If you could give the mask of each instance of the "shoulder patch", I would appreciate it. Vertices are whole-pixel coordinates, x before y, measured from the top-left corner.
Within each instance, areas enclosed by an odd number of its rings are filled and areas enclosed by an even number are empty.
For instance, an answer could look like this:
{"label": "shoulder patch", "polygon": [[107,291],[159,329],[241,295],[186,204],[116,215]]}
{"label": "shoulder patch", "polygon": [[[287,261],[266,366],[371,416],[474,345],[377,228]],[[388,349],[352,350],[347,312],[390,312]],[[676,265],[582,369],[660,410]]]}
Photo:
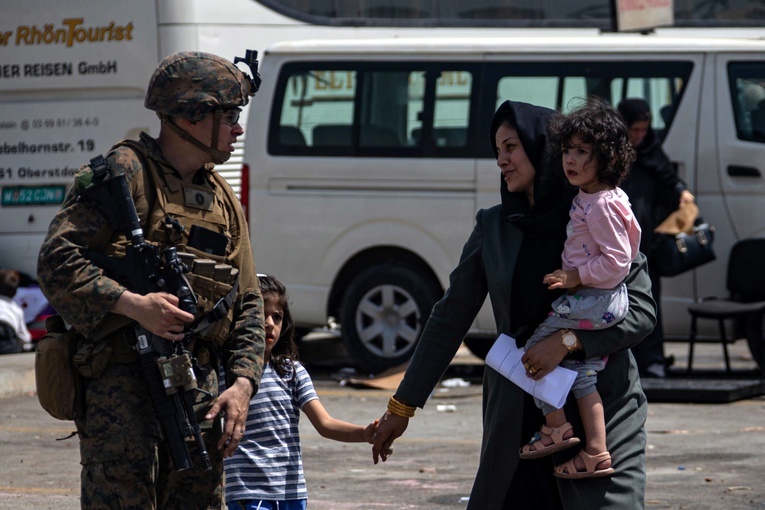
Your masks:
{"label": "shoulder patch", "polygon": [[129,180],[136,174],[142,170],[143,166],[140,158],[132,148],[122,145],[118,145],[110,151],[106,158],[109,165],[115,175],[123,174],[127,174]]}

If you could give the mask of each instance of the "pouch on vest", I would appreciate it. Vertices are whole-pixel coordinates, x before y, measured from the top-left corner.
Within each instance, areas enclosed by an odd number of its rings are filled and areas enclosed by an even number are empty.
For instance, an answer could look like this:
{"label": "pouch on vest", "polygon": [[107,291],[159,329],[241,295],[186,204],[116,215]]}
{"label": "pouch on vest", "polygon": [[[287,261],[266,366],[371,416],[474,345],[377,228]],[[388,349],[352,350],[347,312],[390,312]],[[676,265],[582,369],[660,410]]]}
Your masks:
{"label": "pouch on vest", "polygon": [[74,367],[72,361],[77,345],[79,335],[72,330],[67,330],[63,318],[57,314],[46,319],[45,324],[47,332],[38,342],[35,357],[35,378],[37,395],[40,405],[53,417],[60,420],[72,420],[82,416],[84,407],[83,402],[82,381],[79,374]]}
{"label": "pouch on vest", "polygon": [[[197,297],[197,306],[198,310],[202,315],[211,311],[222,297],[226,296],[233,286],[229,284],[215,281],[214,279],[205,277],[201,275],[189,272],[186,276],[191,286]],[[231,327],[233,316],[233,309],[227,309],[217,319],[213,326],[202,334],[201,338],[212,343],[215,347],[219,348],[224,344],[227,338]]]}
{"label": "pouch on vest", "polygon": [[75,368],[83,377],[90,379],[99,379],[112,359],[112,347],[105,341],[100,341],[94,342],[83,339],[84,341],[78,342],[77,348],[72,360]]}

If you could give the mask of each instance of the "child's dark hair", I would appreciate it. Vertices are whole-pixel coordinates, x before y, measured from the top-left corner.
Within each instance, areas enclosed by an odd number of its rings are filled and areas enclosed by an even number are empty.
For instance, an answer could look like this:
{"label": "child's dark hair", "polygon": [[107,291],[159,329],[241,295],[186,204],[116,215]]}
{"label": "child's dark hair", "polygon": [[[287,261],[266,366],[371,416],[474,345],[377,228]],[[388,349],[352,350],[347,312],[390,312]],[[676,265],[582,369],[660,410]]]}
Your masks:
{"label": "child's dark hair", "polygon": [[618,186],[624,178],[628,175],[630,167],[635,158],[635,152],[630,142],[627,128],[619,113],[607,102],[599,98],[592,96],[583,105],[561,118],[556,119],[551,123],[550,132],[553,145],[559,152],[564,148],[573,148],[572,140],[575,136],[580,139],[581,143],[588,143],[593,145],[593,151],[592,158],[597,158],[598,164],[598,180],[611,186]]}
{"label": "child's dark hair", "polygon": [[298,351],[294,336],[295,328],[289,307],[289,299],[284,285],[273,276],[260,274],[258,278],[264,303],[269,300],[275,300],[277,305],[282,309],[283,315],[280,337],[271,352],[270,361],[274,369],[281,376],[294,375],[294,369],[293,362],[298,359]]}

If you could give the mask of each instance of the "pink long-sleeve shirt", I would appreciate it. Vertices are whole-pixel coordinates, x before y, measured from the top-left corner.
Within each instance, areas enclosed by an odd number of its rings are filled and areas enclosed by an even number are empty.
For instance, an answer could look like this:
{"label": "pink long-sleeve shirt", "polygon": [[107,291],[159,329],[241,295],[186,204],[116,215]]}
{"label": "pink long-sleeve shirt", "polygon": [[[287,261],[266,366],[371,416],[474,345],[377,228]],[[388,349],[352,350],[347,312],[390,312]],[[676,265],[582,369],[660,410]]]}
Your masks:
{"label": "pink long-sleeve shirt", "polygon": [[610,190],[589,194],[580,190],[577,196],[573,199],[562,258],[564,270],[578,270],[583,286],[604,289],[612,289],[619,285],[627,275],[632,261],[638,253],[641,233],[641,229],[631,209],[626,193],[618,187]]}

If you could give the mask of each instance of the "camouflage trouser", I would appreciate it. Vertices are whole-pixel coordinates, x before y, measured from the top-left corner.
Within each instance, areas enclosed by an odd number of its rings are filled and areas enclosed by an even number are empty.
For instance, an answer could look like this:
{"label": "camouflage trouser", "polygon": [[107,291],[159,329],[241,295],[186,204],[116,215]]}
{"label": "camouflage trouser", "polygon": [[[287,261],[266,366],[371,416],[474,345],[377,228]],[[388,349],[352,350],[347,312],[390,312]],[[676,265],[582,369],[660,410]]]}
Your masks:
{"label": "camouflage trouser", "polygon": [[[76,421],[80,441],[81,463],[81,505],[83,509],[223,509],[223,465],[221,452],[215,446],[220,436],[220,426],[204,432],[204,438],[213,468],[211,472],[198,468],[200,464],[193,442],[187,442],[194,468],[180,472],[174,471],[168,450],[162,441],[150,399],[138,363],[109,365],[100,379],[89,381],[86,391],[86,419]],[[204,387],[217,386],[217,376],[212,369]]]}

